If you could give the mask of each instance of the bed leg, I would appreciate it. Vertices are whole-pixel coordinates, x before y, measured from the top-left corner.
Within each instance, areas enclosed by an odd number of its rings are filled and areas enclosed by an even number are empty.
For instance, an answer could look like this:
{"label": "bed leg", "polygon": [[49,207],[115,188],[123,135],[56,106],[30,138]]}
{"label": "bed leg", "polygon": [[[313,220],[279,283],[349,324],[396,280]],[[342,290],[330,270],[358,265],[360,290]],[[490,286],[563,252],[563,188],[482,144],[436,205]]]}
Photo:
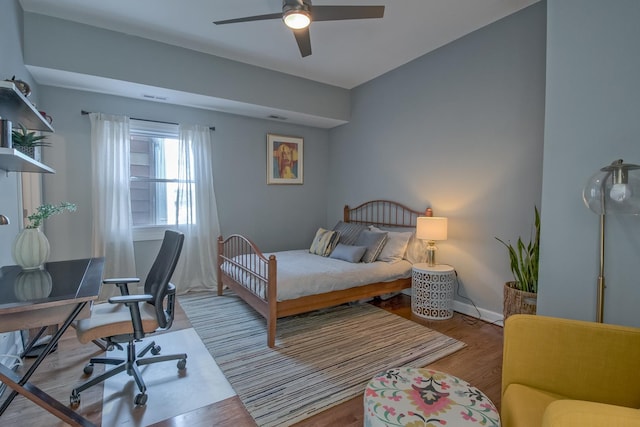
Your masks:
{"label": "bed leg", "polygon": [[275,347],[275,341],[276,329],[277,319],[271,317],[267,319],[267,341],[268,347],[272,348]]}

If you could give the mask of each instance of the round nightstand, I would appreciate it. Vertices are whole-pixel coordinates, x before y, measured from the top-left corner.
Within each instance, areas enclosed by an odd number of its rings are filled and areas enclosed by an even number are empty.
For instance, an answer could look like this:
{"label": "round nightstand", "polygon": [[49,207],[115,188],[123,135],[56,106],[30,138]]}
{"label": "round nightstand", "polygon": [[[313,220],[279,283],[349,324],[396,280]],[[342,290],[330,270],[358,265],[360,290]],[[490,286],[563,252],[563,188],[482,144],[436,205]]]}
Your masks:
{"label": "round nightstand", "polygon": [[426,319],[435,320],[442,320],[451,318],[453,315],[453,303],[455,276],[455,271],[453,267],[443,264],[433,266],[429,266],[425,263],[419,263],[412,266],[412,297],[411,304],[413,314]]}

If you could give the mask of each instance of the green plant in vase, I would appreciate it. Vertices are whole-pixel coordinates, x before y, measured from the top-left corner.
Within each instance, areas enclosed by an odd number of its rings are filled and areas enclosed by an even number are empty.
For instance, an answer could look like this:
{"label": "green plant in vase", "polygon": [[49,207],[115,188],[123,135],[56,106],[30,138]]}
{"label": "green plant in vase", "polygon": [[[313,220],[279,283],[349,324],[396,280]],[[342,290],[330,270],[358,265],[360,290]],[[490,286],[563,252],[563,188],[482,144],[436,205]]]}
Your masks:
{"label": "green plant in vase", "polygon": [[524,292],[537,293],[538,289],[539,244],[540,234],[540,215],[536,206],[535,211],[534,229],[529,242],[525,245],[522,238],[518,238],[517,242],[515,246],[496,237],[496,239],[500,242],[507,248],[510,259],[510,268],[515,280],[515,288]]}
{"label": "green plant in vase", "polygon": [[26,218],[31,222],[24,227],[30,229],[39,228],[42,223],[45,219],[57,214],[67,211],[71,212],[76,211],[77,208],[75,204],[66,202],[62,202],[58,205],[46,204],[40,206],[35,210],[37,211]]}
{"label": "green plant in vase", "polygon": [[523,313],[524,314],[536,314],[537,310],[538,277],[539,255],[540,225],[540,216],[536,206],[535,213],[534,229],[530,241],[526,244],[519,237],[515,246],[511,245],[496,237],[496,239],[500,242],[507,248],[510,260],[510,267],[515,280],[516,281],[506,282],[504,286],[503,315],[505,320],[513,314]]}
{"label": "green plant in vase", "polygon": [[12,141],[13,147],[26,154],[34,158],[34,151],[36,147],[49,147],[50,143],[45,140],[47,135],[39,135],[33,131],[30,132],[26,127],[19,123],[20,130],[12,130]]}

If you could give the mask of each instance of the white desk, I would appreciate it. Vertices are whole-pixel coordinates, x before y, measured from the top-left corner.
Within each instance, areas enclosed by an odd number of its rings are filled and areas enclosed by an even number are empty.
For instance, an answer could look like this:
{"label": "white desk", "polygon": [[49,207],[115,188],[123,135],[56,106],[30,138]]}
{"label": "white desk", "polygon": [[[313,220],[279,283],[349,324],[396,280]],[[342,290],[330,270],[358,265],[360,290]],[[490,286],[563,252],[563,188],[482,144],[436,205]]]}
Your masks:
{"label": "white desk", "polygon": [[0,332],[36,328],[41,328],[39,333],[27,344],[24,353],[29,351],[49,325],[61,325],[44,349],[29,369],[21,378],[5,366],[0,365],[0,380],[13,390],[0,407],[0,418],[17,394],[21,394],[65,422],[73,426],[92,427],[94,425],[28,381],[43,360],[57,344],[64,333],[75,319],[90,316],[90,303],[97,299],[101,288],[104,259],[100,258],[87,259],[44,263],[44,272],[23,272],[20,266],[8,266],[0,268]]}

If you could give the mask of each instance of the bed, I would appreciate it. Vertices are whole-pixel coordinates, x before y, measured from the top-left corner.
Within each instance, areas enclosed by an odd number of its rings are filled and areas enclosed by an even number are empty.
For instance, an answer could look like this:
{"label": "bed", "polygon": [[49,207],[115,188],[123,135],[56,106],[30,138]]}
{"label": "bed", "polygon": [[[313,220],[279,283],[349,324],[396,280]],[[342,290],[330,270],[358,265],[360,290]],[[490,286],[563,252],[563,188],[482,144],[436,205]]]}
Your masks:
{"label": "bed", "polygon": [[[226,238],[218,237],[218,295],[222,295],[225,287],[230,289],[266,319],[267,327],[267,343],[270,348],[275,346],[277,319],[346,303],[401,291],[411,287],[411,262],[405,259],[390,262],[378,261],[367,263],[351,262],[311,253],[308,249],[263,254],[257,246],[245,236],[235,234]],[[405,233],[387,233],[396,235],[411,233],[410,228],[415,228],[418,216],[433,216],[430,208],[420,212],[395,202],[384,200],[373,200],[352,208],[344,206],[343,223],[377,228],[388,231],[398,229]],[[421,243],[411,236],[412,242]]]}

